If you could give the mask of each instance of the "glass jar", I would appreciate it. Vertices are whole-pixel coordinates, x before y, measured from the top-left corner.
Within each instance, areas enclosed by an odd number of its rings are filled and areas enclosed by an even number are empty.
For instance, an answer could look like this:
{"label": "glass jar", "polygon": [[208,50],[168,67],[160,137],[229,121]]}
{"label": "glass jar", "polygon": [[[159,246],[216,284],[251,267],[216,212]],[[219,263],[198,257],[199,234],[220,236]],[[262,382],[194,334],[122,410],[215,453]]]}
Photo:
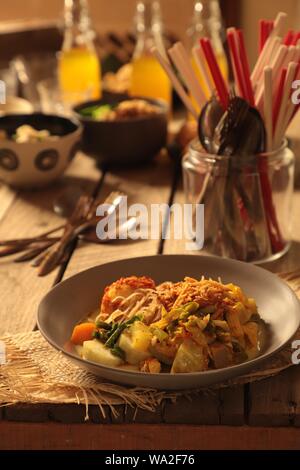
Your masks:
{"label": "glass jar", "polygon": [[204,250],[211,254],[246,261],[260,263],[277,259],[288,251],[291,240],[291,206],[294,187],[294,155],[285,141],[280,149],[271,153],[248,157],[240,156],[218,156],[205,153],[198,141],[193,141],[183,159],[183,171],[185,198],[187,204],[204,204],[205,217],[204,232]]}

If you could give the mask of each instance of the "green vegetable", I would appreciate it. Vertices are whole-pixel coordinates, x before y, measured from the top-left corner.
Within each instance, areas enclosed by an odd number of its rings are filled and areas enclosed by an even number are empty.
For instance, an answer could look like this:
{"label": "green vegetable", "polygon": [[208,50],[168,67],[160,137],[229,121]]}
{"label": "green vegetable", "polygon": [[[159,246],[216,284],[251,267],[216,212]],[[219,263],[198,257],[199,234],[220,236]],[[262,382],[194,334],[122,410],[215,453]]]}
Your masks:
{"label": "green vegetable", "polygon": [[200,310],[203,315],[205,315],[211,314],[215,313],[216,309],[217,308],[213,305],[205,307],[201,307]]}
{"label": "green vegetable", "polygon": [[179,319],[181,315],[185,314],[186,312],[184,308],[185,307],[178,307],[180,308],[175,308],[170,311],[167,315],[166,318],[170,321],[178,320]]}
{"label": "green vegetable", "polygon": [[179,320],[177,319],[175,320],[174,320],[170,323],[169,324],[166,328],[167,332],[170,333],[174,332],[177,327],[179,323]]}
{"label": "green vegetable", "polygon": [[153,336],[157,337],[157,339],[161,342],[168,338],[168,334],[164,331],[161,329],[157,327],[150,327],[150,330],[153,335]]}
{"label": "green vegetable", "polygon": [[94,338],[100,341],[105,342],[107,341],[108,337],[107,333],[99,331],[100,330],[95,330],[93,334],[93,338]]}
{"label": "green vegetable", "polygon": [[115,322],[117,323],[113,323],[112,325],[112,329],[111,327],[110,333],[109,335],[113,334],[118,327],[119,325],[119,323]]}
{"label": "green vegetable", "polygon": [[84,108],[78,112],[80,113],[80,114],[84,116],[88,116],[92,117],[94,111],[98,109],[99,107],[98,105],[94,105],[92,106],[91,106]]}
{"label": "green vegetable", "polygon": [[114,324],[115,328],[112,333],[109,337],[105,344],[108,348],[114,348],[115,345],[118,339],[121,334],[125,329],[136,321],[140,321],[142,317],[138,316],[135,316],[123,323],[118,323]]}
{"label": "green vegetable", "polygon": [[185,311],[191,314],[196,312],[199,308],[199,304],[196,302],[191,302],[187,304],[183,307]]}
{"label": "green vegetable", "polygon": [[111,111],[112,107],[113,106],[107,105],[100,105],[102,106],[97,105],[93,105],[82,109],[80,112],[81,116],[89,117],[93,118],[97,120],[101,120],[105,119],[107,114]]}
{"label": "green vegetable", "polygon": [[92,117],[97,120],[104,120],[109,112],[111,111],[112,107],[109,105],[103,105],[94,110],[92,114]]}
{"label": "green vegetable", "polygon": [[109,331],[112,329],[112,325],[102,321],[97,321],[96,323],[96,327],[102,329]]}
{"label": "green vegetable", "polygon": [[166,314],[164,318],[170,323],[171,322],[176,322],[176,320],[178,325],[178,320],[182,319],[187,317],[194,312],[194,310],[199,308],[199,305],[195,302],[190,302],[184,306],[178,307],[171,310]]}
{"label": "green vegetable", "polygon": [[180,320],[183,321],[188,319],[190,315],[195,315],[203,317],[204,316],[212,314],[216,311],[216,306],[199,307],[199,304],[196,302],[189,302],[191,303],[187,304],[183,307],[185,312],[180,315]]}
{"label": "green vegetable", "polygon": [[184,320],[188,318],[190,315],[194,314],[198,311],[199,307],[199,304],[196,302],[190,302],[183,307],[184,311],[185,312],[180,315],[180,320]]}
{"label": "green vegetable", "polygon": [[120,358],[125,361],[125,357],[126,358],[124,350],[119,347],[120,346],[115,346],[115,347],[111,349],[111,353],[116,356]]}

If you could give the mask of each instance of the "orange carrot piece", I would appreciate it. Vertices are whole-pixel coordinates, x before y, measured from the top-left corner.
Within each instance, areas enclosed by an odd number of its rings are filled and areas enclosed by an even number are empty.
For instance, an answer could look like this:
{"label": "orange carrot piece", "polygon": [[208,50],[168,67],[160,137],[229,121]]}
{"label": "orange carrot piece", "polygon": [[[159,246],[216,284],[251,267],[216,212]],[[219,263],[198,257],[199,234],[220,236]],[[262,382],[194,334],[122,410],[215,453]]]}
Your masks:
{"label": "orange carrot piece", "polygon": [[74,344],[78,345],[82,345],[84,341],[88,341],[93,339],[93,334],[97,326],[93,323],[81,323],[83,324],[76,325],[74,328],[71,338],[71,342]]}

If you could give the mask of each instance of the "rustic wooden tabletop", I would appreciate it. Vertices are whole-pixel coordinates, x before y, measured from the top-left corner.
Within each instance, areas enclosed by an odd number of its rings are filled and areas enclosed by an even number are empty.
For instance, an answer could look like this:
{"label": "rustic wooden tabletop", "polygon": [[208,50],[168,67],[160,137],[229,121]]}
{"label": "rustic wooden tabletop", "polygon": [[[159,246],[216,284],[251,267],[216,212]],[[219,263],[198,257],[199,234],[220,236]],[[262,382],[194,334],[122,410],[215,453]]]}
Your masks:
{"label": "rustic wooden tabletop", "polygon": [[[160,449],[300,449],[300,378],[296,366],[275,377],[249,385],[218,391],[212,395],[204,394],[190,401],[183,398],[175,403],[165,401],[156,413],[138,411],[134,419],[134,411],[121,406],[118,418],[113,418],[108,408],[105,419],[101,417],[96,407],[90,407],[90,423],[84,423],[85,410],[83,406],[74,405],[21,404],[0,408],[0,449]],[[94,161],[79,153],[61,182],[50,188],[34,192],[16,192],[4,186],[0,186],[0,239],[34,236],[49,227],[55,226],[60,219],[53,211],[53,203],[57,196],[68,187],[81,187],[93,194],[103,197],[114,189],[124,190],[129,196],[130,200],[144,204],[183,201],[183,195],[180,179],[175,186],[175,170],[167,157],[162,157],[145,168],[112,172],[102,172],[94,166]],[[127,243],[116,242],[104,245],[78,242],[67,263],[45,278],[38,278],[36,270],[26,263],[17,264],[6,258],[0,260],[0,335],[4,333],[28,332],[35,328],[37,307],[40,300],[53,285],[89,267],[110,261],[133,256],[184,252],[183,242],[172,240],[147,240]],[[300,191],[296,191],[293,218],[293,246],[286,258],[266,267],[276,272],[293,270],[299,267],[300,241],[300,226],[298,212],[300,205]]]}

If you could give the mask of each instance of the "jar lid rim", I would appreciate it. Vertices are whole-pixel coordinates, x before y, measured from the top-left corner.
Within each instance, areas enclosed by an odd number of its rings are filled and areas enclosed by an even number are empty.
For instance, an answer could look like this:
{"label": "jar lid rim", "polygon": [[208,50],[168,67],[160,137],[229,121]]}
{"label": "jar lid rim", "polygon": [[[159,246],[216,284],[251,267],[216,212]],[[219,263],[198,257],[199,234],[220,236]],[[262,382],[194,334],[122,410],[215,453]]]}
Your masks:
{"label": "jar lid rim", "polygon": [[[204,150],[201,144],[198,139],[194,139],[190,144],[189,147],[192,152],[201,154],[205,157],[209,158],[213,158],[215,160],[228,160],[232,157],[231,156],[221,155],[209,153]],[[276,149],[269,152],[263,152],[256,155],[259,156],[264,157],[268,157],[270,158],[275,157],[288,147],[288,142],[287,138],[284,138],[280,147]]]}

